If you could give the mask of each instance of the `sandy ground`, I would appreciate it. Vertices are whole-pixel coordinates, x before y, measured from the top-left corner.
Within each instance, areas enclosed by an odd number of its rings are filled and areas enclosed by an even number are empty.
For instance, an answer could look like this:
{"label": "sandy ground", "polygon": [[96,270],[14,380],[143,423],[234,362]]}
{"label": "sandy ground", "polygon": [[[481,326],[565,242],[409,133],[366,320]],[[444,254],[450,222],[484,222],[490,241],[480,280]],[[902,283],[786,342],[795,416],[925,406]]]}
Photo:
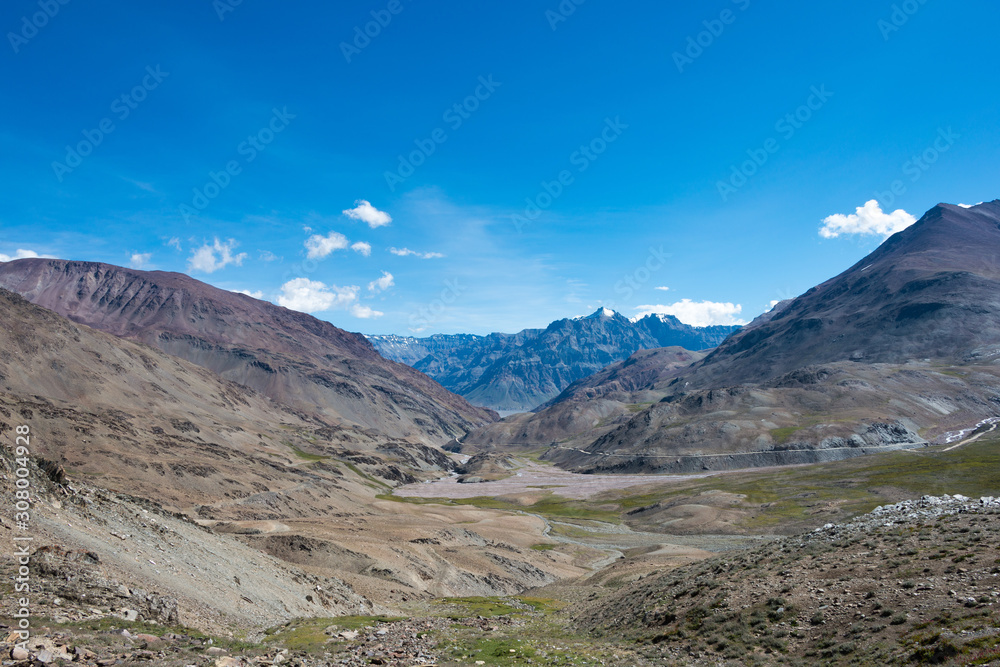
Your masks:
{"label": "sandy ground", "polygon": [[570,472],[552,466],[529,463],[510,477],[502,480],[460,485],[455,477],[444,478],[430,482],[412,484],[399,487],[394,491],[395,495],[406,497],[463,499],[484,496],[503,496],[549,489],[556,495],[573,499],[585,499],[609,490],[622,489],[641,485],[676,482],[707,477],[717,473],[681,475],[587,475]]}

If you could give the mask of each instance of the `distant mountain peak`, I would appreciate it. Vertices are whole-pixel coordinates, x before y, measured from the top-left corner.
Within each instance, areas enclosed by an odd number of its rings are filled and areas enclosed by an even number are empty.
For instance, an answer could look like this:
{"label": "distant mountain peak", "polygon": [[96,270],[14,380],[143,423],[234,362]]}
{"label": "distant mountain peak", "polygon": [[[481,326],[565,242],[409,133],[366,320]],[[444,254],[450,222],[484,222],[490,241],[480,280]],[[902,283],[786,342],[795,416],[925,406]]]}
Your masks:
{"label": "distant mountain peak", "polygon": [[712,349],[738,327],[690,327],[670,316],[644,318],[637,322],[607,307],[601,307],[590,315],[556,320],[544,329],[527,329],[514,334],[495,333],[484,337],[467,335],[433,336],[425,338],[394,338],[373,336],[368,339],[385,357],[412,365],[473,403],[504,411],[524,411],[532,409],[556,396],[572,383],[642,350],[676,346],[694,350]]}
{"label": "distant mountain peak", "polygon": [[672,323],[681,321],[675,316],[670,314],[664,313],[653,313],[647,316],[649,317],[653,317],[663,322],[668,322]]}
{"label": "distant mountain peak", "polygon": [[624,317],[618,313],[618,312],[602,306],[593,313],[589,315],[575,318],[577,320],[584,320],[619,317]]}

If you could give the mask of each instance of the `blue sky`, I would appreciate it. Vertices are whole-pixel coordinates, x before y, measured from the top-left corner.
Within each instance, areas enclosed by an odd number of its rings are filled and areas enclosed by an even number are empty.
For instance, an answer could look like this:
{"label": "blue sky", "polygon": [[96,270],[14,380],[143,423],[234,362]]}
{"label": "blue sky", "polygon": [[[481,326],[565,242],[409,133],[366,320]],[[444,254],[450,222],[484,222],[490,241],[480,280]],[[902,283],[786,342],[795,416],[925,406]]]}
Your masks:
{"label": "blue sky", "polygon": [[670,311],[693,323],[741,321],[840,272],[938,202],[971,203],[997,198],[1000,133],[994,28],[1000,15],[996,3],[893,2],[786,3],[734,0],[689,3],[528,0],[516,3],[401,0],[345,3],[188,0],[129,4],[75,0],[10,0],[0,13],[2,78],[8,101],[0,110],[0,259],[36,254],[187,273],[221,288],[244,291],[315,314],[353,332],[413,334],[514,331],[610,306],[628,316]]}

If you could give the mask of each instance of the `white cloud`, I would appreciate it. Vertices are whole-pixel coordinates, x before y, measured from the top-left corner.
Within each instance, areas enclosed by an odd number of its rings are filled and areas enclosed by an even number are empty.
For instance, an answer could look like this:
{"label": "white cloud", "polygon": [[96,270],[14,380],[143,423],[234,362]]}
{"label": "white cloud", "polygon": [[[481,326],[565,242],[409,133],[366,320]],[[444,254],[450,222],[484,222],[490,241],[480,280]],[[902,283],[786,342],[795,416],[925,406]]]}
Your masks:
{"label": "white cloud", "polygon": [[368,258],[371,254],[371,244],[364,242],[357,242],[351,245],[351,249],[356,252]]}
{"label": "white cloud", "polygon": [[133,269],[142,269],[149,264],[152,254],[150,253],[132,253],[130,260],[129,267]]}
{"label": "white cloud", "polygon": [[636,308],[640,318],[650,314],[665,314],[674,316],[683,323],[699,327],[715,325],[744,325],[745,321],[737,317],[742,311],[742,306],[738,304],[712,302],[708,301],[696,302],[689,299],[682,299],[681,301],[668,305],[643,305]]}
{"label": "white cloud", "polygon": [[389,214],[377,209],[365,200],[357,200],[355,208],[344,210],[343,214],[352,219],[360,220],[368,224],[370,228],[376,228],[390,224],[392,219]]}
{"label": "white cloud", "polygon": [[359,304],[355,304],[351,307],[350,311],[353,316],[362,319],[368,319],[381,317],[384,313],[373,309],[365,305]]}
{"label": "white cloud", "polygon": [[401,256],[414,256],[424,259],[444,258],[443,254],[436,252],[421,253],[407,248],[399,248],[391,247],[388,251],[394,255]]}
{"label": "white cloud", "polygon": [[188,261],[188,271],[200,271],[206,273],[212,273],[231,264],[240,266],[247,255],[246,253],[233,254],[233,250],[239,245],[234,239],[230,239],[223,243],[216,237],[211,245],[207,243],[193,252]]}
{"label": "white cloud", "polygon": [[256,299],[263,299],[263,292],[258,290],[259,291],[239,290],[231,290],[232,292],[246,295]]}
{"label": "white cloud", "polygon": [[41,255],[34,251],[25,249],[17,249],[14,255],[12,256],[4,254],[0,254],[0,262],[8,262],[13,260],[29,258],[55,258],[50,255]]}
{"label": "white cloud", "polygon": [[901,209],[888,213],[883,212],[877,200],[870,200],[862,207],[858,207],[855,214],[846,215],[836,214],[829,216],[823,220],[823,225],[819,232],[823,238],[835,238],[845,234],[874,235],[882,235],[886,238],[914,224],[917,220],[914,216]]}
{"label": "white cloud", "polygon": [[270,262],[282,259],[270,251],[264,250],[260,251],[259,260],[266,262]]}
{"label": "white cloud", "polygon": [[972,205],[962,204],[958,204],[958,206],[967,209],[972,208],[980,205],[984,202],[980,202],[977,204]]}
{"label": "white cloud", "polygon": [[313,281],[306,278],[296,278],[285,283],[281,288],[281,294],[277,297],[278,304],[290,309],[308,313],[312,313],[345,308],[355,304],[360,289],[356,286],[339,287],[335,285],[328,286],[320,281]]}
{"label": "white cloud", "polygon": [[182,252],[183,250],[180,239],[178,237],[174,237],[167,241],[166,245],[172,247],[176,248],[177,251]]}
{"label": "white cloud", "polygon": [[321,259],[326,257],[335,251],[346,249],[349,245],[349,241],[344,235],[337,232],[330,232],[327,236],[313,235],[306,240],[305,246],[308,251],[307,255],[309,259]]}
{"label": "white cloud", "polygon": [[395,285],[394,278],[391,273],[383,271],[382,277],[368,284],[368,290],[374,292],[381,292]]}
{"label": "white cloud", "polygon": [[668,291],[671,289],[667,286],[658,286],[653,289],[660,291]]}

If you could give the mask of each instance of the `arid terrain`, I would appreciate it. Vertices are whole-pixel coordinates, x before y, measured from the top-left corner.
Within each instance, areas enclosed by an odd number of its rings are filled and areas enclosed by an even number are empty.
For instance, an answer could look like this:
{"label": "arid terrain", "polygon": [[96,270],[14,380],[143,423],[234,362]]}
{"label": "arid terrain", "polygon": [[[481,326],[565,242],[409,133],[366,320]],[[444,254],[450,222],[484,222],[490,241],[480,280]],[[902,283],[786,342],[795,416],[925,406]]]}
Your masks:
{"label": "arid terrain", "polygon": [[[975,323],[953,324],[936,309],[913,305],[936,294],[947,304],[958,284],[985,290],[995,276],[986,264],[929,278],[961,254],[942,243],[937,225],[957,230],[956,245],[994,244],[997,203],[966,210],[940,206],[861,265],[747,326],[710,353],[671,348],[642,351],[573,384],[538,412],[504,419],[466,402],[417,371],[382,359],[365,339],[317,320],[177,275],[33,258],[4,264],[0,279],[26,296],[0,289],[0,428],[3,450],[1,540],[14,546],[2,558],[5,664],[320,665],[600,664],[613,665],[999,664],[997,529],[1000,457],[992,300],[982,298]],[[802,348],[801,362],[765,363],[784,341]],[[883,312],[875,324],[844,312]],[[822,347],[826,327],[837,332],[837,346]],[[917,358],[893,357],[894,340]],[[717,383],[731,369],[738,384]]]}
{"label": "arid terrain", "polygon": [[[669,664],[989,664],[1000,661],[996,531],[1000,501],[977,499],[995,485],[1000,443],[988,424],[961,442],[916,453],[901,452],[813,466],[646,479],[644,485],[589,483],[589,475],[550,474],[522,460],[520,469],[561,485],[543,489],[513,483],[503,492],[471,497],[375,501],[369,514],[343,517],[352,530],[326,536],[343,546],[335,553],[321,547],[324,524],[295,521],[225,522],[198,520],[31,465],[30,481],[37,498],[30,529],[37,541],[31,557],[33,656],[71,656],[79,664],[237,665],[242,664],[354,665],[571,664],[646,665]],[[544,557],[550,574],[529,575],[503,593],[498,580],[478,595],[433,591],[353,573],[377,544],[388,552],[418,531],[433,536],[412,540],[451,559],[463,545],[494,546],[508,575],[529,553]],[[0,523],[0,539],[10,542],[17,529],[5,516]],[[495,483],[415,485],[462,490]],[[5,618],[15,617],[14,595],[5,594]],[[940,496],[921,501],[920,487]],[[5,479],[15,477],[5,456]],[[446,569],[430,577],[447,581]],[[3,565],[13,579],[13,561]],[[411,558],[398,571],[416,566]]]}

